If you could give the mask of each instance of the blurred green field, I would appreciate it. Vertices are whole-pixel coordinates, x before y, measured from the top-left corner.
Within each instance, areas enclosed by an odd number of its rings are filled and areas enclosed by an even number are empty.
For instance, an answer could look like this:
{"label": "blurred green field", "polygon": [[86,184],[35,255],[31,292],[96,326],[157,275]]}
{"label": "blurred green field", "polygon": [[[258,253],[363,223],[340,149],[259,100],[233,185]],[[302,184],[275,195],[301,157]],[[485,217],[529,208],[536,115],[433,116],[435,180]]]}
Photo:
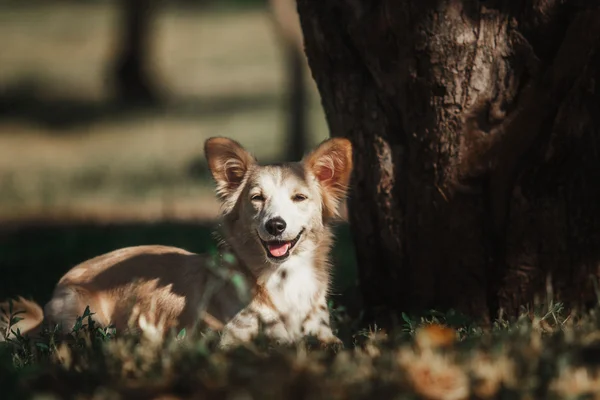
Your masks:
{"label": "blurred green field", "polygon": [[[116,47],[117,7],[109,3],[52,3],[28,8],[0,7],[0,165],[0,220],[58,217],[62,218],[95,217],[102,219],[158,220],[172,218],[211,219],[216,213],[216,205],[203,163],[202,144],[207,137],[221,135],[237,139],[264,161],[282,160],[285,139],[285,74],[282,53],[266,10],[258,8],[231,9],[165,8],[155,23],[153,65],[160,87],[165,91],[165,104],[156,110],[124,110],[109,103],[110,91],[107,83],[109,63]],[[309,126],[314,144],[328,135],[317,92],[311,80]]]}
{"label": "blurred green field", "polygon": [[[266,9],[257,7],[219,8],[165,6],[154,25],[153,67],[165,101],[158,109],[124,110],[111,103],[107,74],[117,41],[117,3],[107,2],[69,3],[36,3],[33,7],[0,6],[0,194],[0,298],[21,294],[45,303],[61,274],[81,261],[123,246],[146,244],[175,245],[198,253],[216,246],[211,234],[218,207],[202,152],[204,139],[219,134],[237,139],[262,161],[282,160],[285,140],[285,74],[282,53]],[[336,247],[336,293],[355,287],[354,259],[347,226],[340,226],[340,245]],[[317,92],[311,80],[309,124],[313,144],[328,136]]]}

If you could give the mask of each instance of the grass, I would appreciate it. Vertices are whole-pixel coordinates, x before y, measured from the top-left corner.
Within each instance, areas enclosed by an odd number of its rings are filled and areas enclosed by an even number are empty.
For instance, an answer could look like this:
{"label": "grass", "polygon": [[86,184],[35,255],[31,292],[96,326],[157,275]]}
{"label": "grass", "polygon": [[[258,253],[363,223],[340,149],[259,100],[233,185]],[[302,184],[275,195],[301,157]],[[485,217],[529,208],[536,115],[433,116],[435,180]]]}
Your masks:
{"label": "grass", "polygon": [[294,346],[280,347],[261,337],[246,345],[225,352],[216,348],[218,334],[208,330],[199,332],[175,332],[165,337],[157,336],[150,325],[143,329],[141,335],[133,336],[97,327],[88,313],[81,317],[70,335],[60,336],[48,330],[37,342],[22,337],[0,344],[0,384],[4,398],[90,398],[98,399],[133,398],[189,398],[332,399],[411,398],[444,399],[574,399],[595,398],[600,391],[598,326],[600,321],[598,308],[578,317],[575,313],[567,314],[560,304],[550,304],[522,314],[516,321],[499,320],[487,331],[469,323],[469,319],[454,312],[444,314],[432,312],[420,317],[404,315],[404,324],[386,333],[374,327],[359,329],[337,309],[332,312],[338,329],[352,333],[343,336],[345,349],[322,349],[310,338]]}

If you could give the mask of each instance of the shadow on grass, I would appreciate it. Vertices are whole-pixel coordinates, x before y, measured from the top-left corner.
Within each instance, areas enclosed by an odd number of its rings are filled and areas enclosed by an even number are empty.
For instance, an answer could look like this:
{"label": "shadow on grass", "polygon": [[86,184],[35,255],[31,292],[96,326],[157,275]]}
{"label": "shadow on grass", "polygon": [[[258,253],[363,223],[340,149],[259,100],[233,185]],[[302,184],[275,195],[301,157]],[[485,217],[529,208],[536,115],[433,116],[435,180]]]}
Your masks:
{"label": "shadow on grass", "polygon": [[[123,223],[106,225],[83,223],[39,223],[0,228],[0,299],[20,295],[32,298],[43,304],[49,300],[54,287],[63,274],[78,263],[99,255],[122,247],[149,244],[156,244],[176,246],[197,253],[207,252],[216,247],[214,236],[215,228],[213,224],[203,223],[167,222],[163,223]],[[336,227],[337,243],[333,251],[332,258],[335,268],[333,295],[332,299],[337,304],[343,304],[352,309],[356,309],[356,271],[354,255],[348,226],[344,224]]]}
{"label": "shadow on grass", "polygon": [[183,118],[199,118],[209,116],[227,115],[245,111],[256,111],[276,108],[281,100],[276,94],[264,93],[253,95],[244,95],[179,98],[171,100],[161,99],[155,104],[136,104],[114,101],[108,102],[88,100],[74,97],[54,98],[45,98],[43,94],[43,87],[33,79],[25,79],[0,89],[0,120],[19,120],[33,123],[39,126],[49,129],[54,133],[62,133],[77,132],[76,128],[100,121],[107,120],[115,121],[136,118],[145,115],[154,115],[161,114]]}

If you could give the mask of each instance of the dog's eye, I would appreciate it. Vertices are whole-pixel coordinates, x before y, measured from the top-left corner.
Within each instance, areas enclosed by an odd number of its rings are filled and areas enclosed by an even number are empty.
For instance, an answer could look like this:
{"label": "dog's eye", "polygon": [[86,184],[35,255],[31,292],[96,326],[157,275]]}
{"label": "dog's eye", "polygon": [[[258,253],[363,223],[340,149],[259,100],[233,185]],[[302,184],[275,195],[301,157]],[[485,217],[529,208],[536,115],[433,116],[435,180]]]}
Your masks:
{"label": "dog's eye", "polygon": [[296,202],[300,202],[306,200],[307,198],[308,197],[302,194],[295,194],[292,199]]}
{"label": "dog's eye", "polygon": [[251,197],[252,202],[253,201],[259,201],[261,202],[265,200],[263,196],[260,194],[256,194]]}

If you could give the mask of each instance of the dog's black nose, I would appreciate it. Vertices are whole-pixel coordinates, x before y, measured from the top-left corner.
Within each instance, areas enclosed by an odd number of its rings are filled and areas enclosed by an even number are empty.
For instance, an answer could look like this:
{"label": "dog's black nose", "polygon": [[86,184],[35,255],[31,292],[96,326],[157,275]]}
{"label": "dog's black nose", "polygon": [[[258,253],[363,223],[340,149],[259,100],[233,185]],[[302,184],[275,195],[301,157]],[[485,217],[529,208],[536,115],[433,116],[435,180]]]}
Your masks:
{"label": "dog's black nose", "polygon": [[286,227],[287,226],[285,221],[280,217],[276,217],[271,219],[266,222],[265,227],[268,233],[274,236],[275,236],[279,235],[285,231]]}

